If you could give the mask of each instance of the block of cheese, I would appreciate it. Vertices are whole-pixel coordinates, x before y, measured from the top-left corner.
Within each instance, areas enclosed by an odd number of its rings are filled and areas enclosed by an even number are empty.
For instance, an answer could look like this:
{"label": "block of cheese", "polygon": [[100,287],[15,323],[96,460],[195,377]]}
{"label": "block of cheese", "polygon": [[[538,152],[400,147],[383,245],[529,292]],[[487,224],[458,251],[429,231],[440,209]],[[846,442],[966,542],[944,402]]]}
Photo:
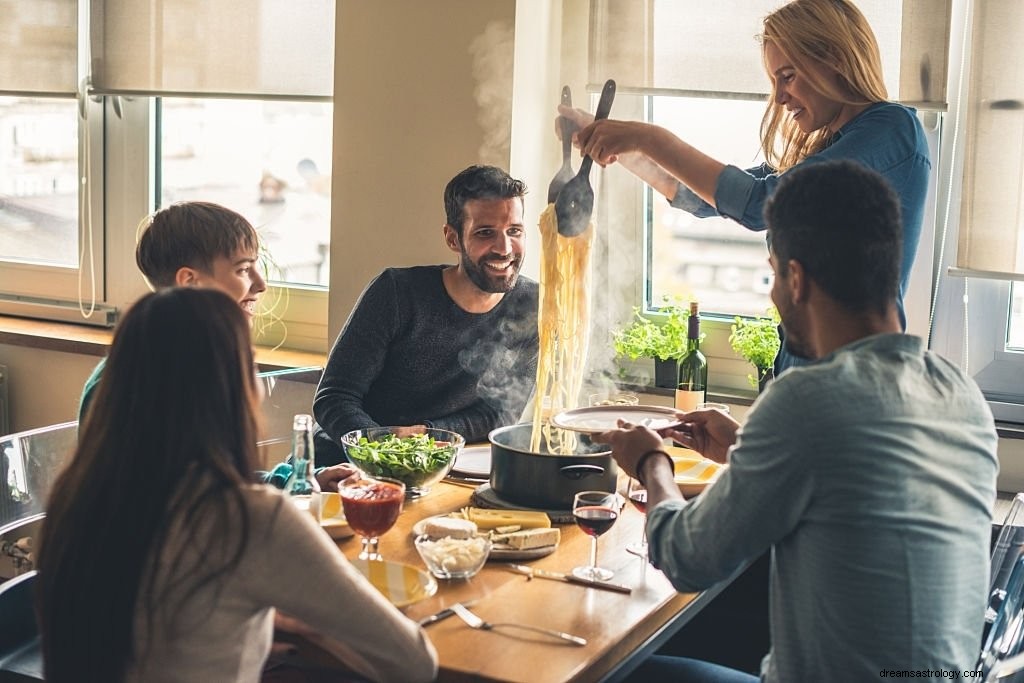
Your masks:
{"label": "block of cheese", "polygon": [[424,525],[423,532],[433,539],[438,539],[447,537],[455,539],[468,539],[474,537],[477,533],[477,525],[470,520],[450,517],[433,517],[426,520]]}
{"label": "block of cheese", "polygon": [[499,510],[471,507],[463,509],[464,514],[467,519],[473,522],[483,531],[505,526],[517,525],[523,529],[552,527],[550,519],[544,512],[519,510]]}
{"label": "block of cheese", "polygon": [[494,537],[493,541],[498,541],[518,550],[523,550],[553,545],[557,545],[560,540],[560,530],[556,528],[530,528],[519,531]]}

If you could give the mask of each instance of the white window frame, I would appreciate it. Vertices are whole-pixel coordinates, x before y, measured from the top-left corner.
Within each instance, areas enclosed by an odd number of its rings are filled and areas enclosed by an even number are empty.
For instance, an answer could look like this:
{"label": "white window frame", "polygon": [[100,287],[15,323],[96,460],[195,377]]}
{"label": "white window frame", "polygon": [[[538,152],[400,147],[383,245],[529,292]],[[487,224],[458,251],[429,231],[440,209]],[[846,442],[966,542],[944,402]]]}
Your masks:
{"label": "white window frame", "polygon": [[[95,269],[97,301],[103,302],[105,285],[104,271],[105,236],[103,226],[104,204],[104,168],[102,122],[103,104],[90,98],[85,101],[86,120],[79,117],[79,146],[79,176],[87,178],[86,186],[80,188],[78,230],[79,255],[91,239],[95,256]],[[80,267],[1,260],[0,272],[0,290],[22,300],[13,302],[7,295],[0,303],[0,312],[16,314],[27,306],[38,304],[53,306],[64,303],[70,312],[78,300]],[[89,275],[87,267],[82,274],[82,295],[87,307],[90,292]],[[91,205],[91,213],[87,216],[81,213],[82,208]]]}

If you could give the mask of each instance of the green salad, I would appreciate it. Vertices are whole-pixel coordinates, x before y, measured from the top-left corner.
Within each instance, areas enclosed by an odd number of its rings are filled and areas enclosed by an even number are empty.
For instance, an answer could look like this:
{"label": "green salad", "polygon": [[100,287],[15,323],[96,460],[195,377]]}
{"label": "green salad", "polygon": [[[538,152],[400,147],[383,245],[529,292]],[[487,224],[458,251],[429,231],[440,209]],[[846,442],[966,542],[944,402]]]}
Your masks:
{"label": "green salad", "polygon": [[455,455],[456,449],[452,442],[436,440],[427,434],[400,437],[390,434],[373,441],[361,436],[357,442],[346,444],[346,450],[349,458],[355,465],[371,475],[389,477],[400,480],[408,486],[418,487],[434,478],[439,472],[444,471]]}

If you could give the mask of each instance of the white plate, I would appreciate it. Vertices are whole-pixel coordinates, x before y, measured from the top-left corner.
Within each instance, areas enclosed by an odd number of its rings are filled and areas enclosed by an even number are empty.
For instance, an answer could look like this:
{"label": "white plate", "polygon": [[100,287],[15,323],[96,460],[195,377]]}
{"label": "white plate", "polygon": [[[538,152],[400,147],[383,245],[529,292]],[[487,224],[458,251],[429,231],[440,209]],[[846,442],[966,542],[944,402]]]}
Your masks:
{"label": "white plate", "polygon": [[619,419],[635,424],[646,426],[656,430],[678,425],[679,421],[675,416],[675,410],[667,407],[644,405],[632,406],[615,405],[611,406],[597,406],[574,409],[557,414],[550,419],[554,426],[567,430],[593,434],[617,428]]}
{"label": "white plate", "polygon": [[[558,544],[527,549],[517,549],[509,547],[504,547],[500,544],[493,544],[487,561],[511,561],[537,559],[553,553],[557,548]],[[450,517],[450,515],[437,515],[419,520],[413,526],[411,531],[414,538],[424,533],[427,520],[437,517]]]}
{"label": "white plate", "polygon": [[491,466],[491,450],[489,445],[465,447],[457,457],[453,467],[452,472],[468,476],[486,478],[490,476]]}

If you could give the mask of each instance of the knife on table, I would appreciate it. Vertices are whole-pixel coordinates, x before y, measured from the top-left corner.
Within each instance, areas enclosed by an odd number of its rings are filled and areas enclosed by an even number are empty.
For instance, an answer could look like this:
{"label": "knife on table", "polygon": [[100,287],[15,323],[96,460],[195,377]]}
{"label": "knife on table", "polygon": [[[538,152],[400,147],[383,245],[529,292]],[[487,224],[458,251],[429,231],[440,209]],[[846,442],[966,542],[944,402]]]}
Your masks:
{"label": "knife on table", "polygon": [[527,576],[573,583],[628,594],[632,593],[632,587],[625,585],[583,578],[568,574],[516,564],[508,564],[508,569]]}
{"label": "knife on table", "polygon": [[[454,615],[456,613],[450,606],[435,613],[423,618],[418,621],[419,625],[424,627],[442,620]],[[463,601],[461,604],[466,607],[474,605],[479,599],[473,599],[471,600]]]}

